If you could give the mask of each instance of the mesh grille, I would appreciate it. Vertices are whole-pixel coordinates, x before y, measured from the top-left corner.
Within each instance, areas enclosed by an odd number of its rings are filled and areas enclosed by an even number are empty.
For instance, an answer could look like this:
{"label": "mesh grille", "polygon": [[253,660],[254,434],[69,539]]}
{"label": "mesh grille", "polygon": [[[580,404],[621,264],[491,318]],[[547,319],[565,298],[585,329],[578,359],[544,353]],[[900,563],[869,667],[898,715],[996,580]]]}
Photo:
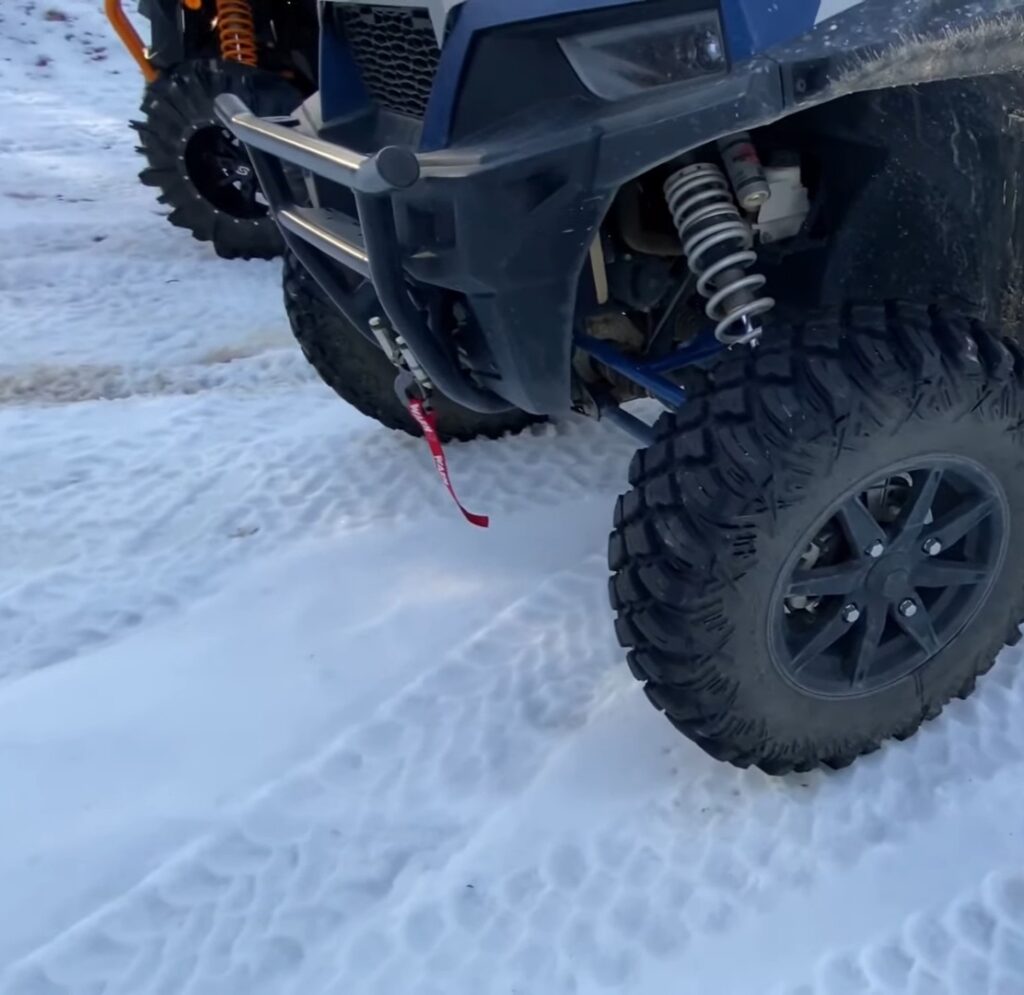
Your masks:
{"label": "mesh grille", "polygon": [[399,8],[370,5],[343,5],[343,28],[353,57],[361,73],[364,85],[381,106],[416,117],[424,116],[440,55],[431,21],[426,10],[415,8]]}

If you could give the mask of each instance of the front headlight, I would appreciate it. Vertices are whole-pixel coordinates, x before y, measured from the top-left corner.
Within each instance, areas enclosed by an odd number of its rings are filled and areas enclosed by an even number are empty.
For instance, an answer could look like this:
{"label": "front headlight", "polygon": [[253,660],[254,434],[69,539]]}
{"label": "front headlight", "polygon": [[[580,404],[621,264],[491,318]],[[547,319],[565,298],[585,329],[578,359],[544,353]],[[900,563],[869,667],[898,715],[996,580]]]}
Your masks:
{"label": "front headlight", "polygon": [[615,100],[668,84],[720,75],[728,69],[720,21],[716,12],[681,15],[574,35],[559,40],[562,50],[585,86],[600,98]]}

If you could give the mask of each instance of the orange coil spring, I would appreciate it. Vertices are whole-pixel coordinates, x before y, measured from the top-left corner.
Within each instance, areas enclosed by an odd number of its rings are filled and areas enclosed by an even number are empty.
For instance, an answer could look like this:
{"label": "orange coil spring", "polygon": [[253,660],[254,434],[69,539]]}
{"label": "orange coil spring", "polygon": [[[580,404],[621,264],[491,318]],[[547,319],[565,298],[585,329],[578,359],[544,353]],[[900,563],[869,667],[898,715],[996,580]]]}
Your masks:
{"label": "orange coil spring", "polygon": [[237,62],[256,67],[258,62],[258,53],[253,15],[249,0],[216,0],[217,24],[221,55],[224,60]]}

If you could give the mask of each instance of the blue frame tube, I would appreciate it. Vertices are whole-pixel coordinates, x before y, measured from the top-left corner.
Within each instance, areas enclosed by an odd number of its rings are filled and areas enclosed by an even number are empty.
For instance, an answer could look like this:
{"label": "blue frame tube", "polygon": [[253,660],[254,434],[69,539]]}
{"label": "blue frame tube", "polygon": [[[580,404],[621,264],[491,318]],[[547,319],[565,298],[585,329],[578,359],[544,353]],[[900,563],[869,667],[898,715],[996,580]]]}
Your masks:
{"label": "blue frame tube", "polygon": [[726,347],[716,339],[711,331],[703,332],[694,342],[660,359],[644,364],[648,372],[658,374],[670,372],[687,367],[717,354]]}
{"label": "blue frame tube", "polygon": [[623,354],[610,342],[587,336],[577,336],[574,342],[576,346],[603,365],[632,381],[668,407],[676,410],[686,403],[687,397],[685,389],[667,379],[663,374],[687,367],[716,354],[725,347],[709,333],[704,333],[694,342],[661,359],[648,362]]}

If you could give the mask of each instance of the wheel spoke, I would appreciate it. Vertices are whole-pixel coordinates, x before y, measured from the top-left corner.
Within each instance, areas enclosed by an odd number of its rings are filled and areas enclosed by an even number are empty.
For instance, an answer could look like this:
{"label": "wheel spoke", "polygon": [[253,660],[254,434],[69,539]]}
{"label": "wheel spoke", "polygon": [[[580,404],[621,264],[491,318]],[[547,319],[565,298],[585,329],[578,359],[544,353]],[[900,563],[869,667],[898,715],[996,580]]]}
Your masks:
{"label": "wheel spoke", "polygon": [[937,560],[922,561],[914,569],[911,580],[912,586],[929,588],[940,587],[976,585],[986,580],[990,573],[985,564],[978,562],[964,562]]}
{"label": "wheel spoke", "polygon": [[933,503],[943,474],[943,469],[928,469],[915,475],[914,484],[908,499],[895,523],[896,540],[906,543],[914,541],[924,526]]}
{"label": "wheel spoke", "polygon": [[787,594],[794,596],[816,596],[846,594],[857,588],[863,580],[865,568],[861,562],[853,561],[794,573]]}
{"label": "wheel spoke", "polygon": [[835,494],[784,547],[785,565],[771,586],[769,649],[773,665],[796,687],[814,695],[831,698],[862,698],[904,681],[953,644],[984,603],[998,577],[1006,555],[1009,510],[998,478],[968,457],[948,452],[890,463]]}
{"label": "wheel spoke", "polygon": [[867,555],[867,551],[876,543],[885,542],[886,536],[882,526],[875,520],[858,495],[846,501],[839,509],[837,515],[848,540],[853,548],[854,556],[861,557]]}
{"label": "wheel spoke", "polygon": [[938,540],[944,548],[948,549],[979,524],[995,510],[995,501],[988,495],[977,495],[965,499],[953,509],[931,525],[924,534],[924,541],[934,538]]}
{"label": "wheel spoke", "polygon": [[942,643],[934,629],[930,615],[926,607],[918,600],[914,599],[917,606],[916,612],[908,617],[897,610],[893,614],[900,627],[924,650],[930,655],[941,649]]}
{"label": "wheel spoke", "polygon": [[849,676],[851,687],[856,687],[864,682],[871,670],[886,621],[888,608],[883,602],[873,602],[866,606],[860,625],[858,636],[852,658]]}
{"label": "wheel spoke", "polygon": [[794,673],[798,673],[805,667],[829,648],[850,629],[849,624],[843,620],[838,607],[835,612],[814,631],[792,657],[792,665]]}

